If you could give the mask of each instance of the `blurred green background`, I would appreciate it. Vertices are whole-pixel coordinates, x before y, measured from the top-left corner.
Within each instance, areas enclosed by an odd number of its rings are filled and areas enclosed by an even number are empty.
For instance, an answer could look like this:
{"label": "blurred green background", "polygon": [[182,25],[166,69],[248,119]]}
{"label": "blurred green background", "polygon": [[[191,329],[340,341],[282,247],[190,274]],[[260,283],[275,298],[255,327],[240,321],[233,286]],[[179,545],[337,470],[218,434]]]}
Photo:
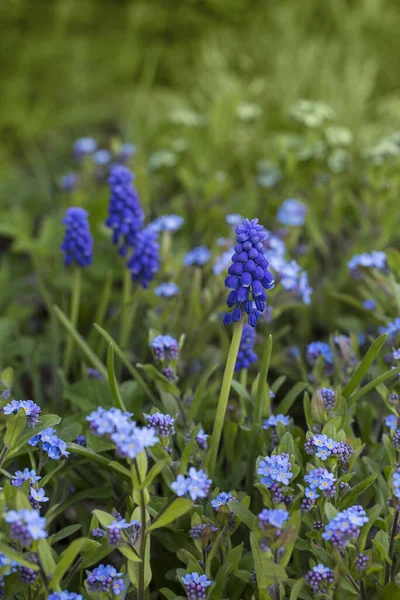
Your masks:
{"label": "blurred green background", "polygon": [[185,107],[205,112],[214,111],[223,119],[225,106],[239,101],[256,102],[264,110],[258,125],[260,143],[266,133],[285,126],[288,109],[299,97],[325,101],[334,108],[342,125],[350,125],[361,144],[389,131],[400,118],[399,78],[400,36],[400,7],[396,0],[208,0],[2,0],[0,4],[1,53],[0,58],[1,92],[0,96],[1,174],[3,179],[11,176],[10,167],[24,160],[29,163],[35,148],[50,152],[79,136],[118,130],[130,137],[155,147],[160,143],[162,125],[172,108]]}

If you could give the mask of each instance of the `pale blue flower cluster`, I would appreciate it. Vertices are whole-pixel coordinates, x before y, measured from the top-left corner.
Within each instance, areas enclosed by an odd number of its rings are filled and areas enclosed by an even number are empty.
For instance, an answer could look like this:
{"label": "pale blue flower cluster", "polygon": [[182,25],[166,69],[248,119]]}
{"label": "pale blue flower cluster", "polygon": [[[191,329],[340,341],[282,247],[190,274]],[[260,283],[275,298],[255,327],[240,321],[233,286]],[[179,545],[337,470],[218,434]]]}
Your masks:
{"label": "pale blue flower cluster", "polygon": [[211,504],[215,510],[216,511],[218,511],[221,506],[226,506],[228,502],[236,500],[235,499],[230,491],[229,493],[226,492],[221,492],[214,498],[216,499],[211,500]]}
{"label": "pale blue flower cluster", "polygon": [[11,402],[4,406],[3,411],[5,415],[13,414],[17,414],[19,410],[23,410],[25,413],[27,418],[26,422],[27,426],[32,427],[36,425],[39,421],[39,413],[41,412],[41,408],[35,403],[31,400],[12,400]]}
{"label": "pale blue flower cluster", "polygon": [[396,498],[400,499],[400,469],[398,469],[394,472],[393,477],[393,486],[394,494],[396,497]]}
{"label": "pale blue flower cluster", "polygon": [[385,270],[387,266],[387,256],[385,252],[379,251],[373,251],[369,253],[363,253],[358,255],[354,255],[348,263],[348,267],[351,275],[357,278],[361,276],[362,270],[364,268],[374,268],[378,270]]}
{"label": "pale blue flower cluster", "polygon": [[291,469],[291,464],[289,460],[289,455],[283,453],[264,457],[264,459],[260,461],[257,473],[261,476],[260,480],[268,489],[275,483],[288,485],[290,480],[293,476]]}
{"label": "pale blue flower cluster", "polygon": [[327,343],[319,341],[315,341],[308,344],[306,354],[307,360],[312,367],[321,355],[325,361],[325,365],[330,368],[333,364],[333,355],[331,347]]}
{"label": "pale blue flower cluster", "polygon": [[325,527],[325,529],[322,535],[323,539],[327,540],[340,549],[344,549],[348,544],[351,541],[355,539],[359,536],[362,526],[369,521],[365,511],[360,505],[355,505],[337,514]]}
{"label": "pale blue flower cluster", "polygon": [[184,261],[184,266],[203,266],[208,263],[211,258],[211,253],[207,246],[200,246],[194,248],[185,254]]}
{"label": "pale blue flower cluster", "polygon": [[388,335],[388,341],[393,344],[395,344],[399,335],[400,331],[400,317],[396,318],[385,327],[380,327],[378,331],[382,334],[387,333]]}
{"label": "pale blue flower cluster", "polygon": [[156,287],[154,291],[155,295],[159,297],[166,298],[171,298],[176,296],[180,293],[180,289],[178,285],[172,282],[165,282]]}
{"label": "pale blue flower cluster", "polygon": [[311,300],[312,288],[309,286],[307,273],[301,268],[295,260],[291,260],[291,261],[283,265],[279,272],[280,282],[286,290],[292,292],[294,295],[302,300],[304,304],[310,304]]}
{"label": "pale blue flower cluster", "polygon": [[277,213],[277,217],[278,221],[284,225],[295,226],[300,226],[304,224],[307,212],[307,208],[304,204],[299,201],[295,199],[286,199],[282,204]]}
{"label": "pale blue flower cluster", "polygon": [[318,434],[313,436],[308,439],[305,445],[306,452],[309,454],[314,455],[322,460],[327,460],[328,458],[336,448],[338,444],[331,438],[324,434]]}
{"label": "pale blue flower cluster", "polygon": [[272,415],[267,419],[264,422],[263,429],[275,428],[281,422],[284,426],[288,426],[290,422],[290,417],[282,414],[278,414],[276,415]]}
{"label": "pale blue flower cluster", "polygon": [[163,215],[159,217],[150,224],[149,228],[158,233],[162,231],[176,232],[181,228],[184,222],[184,218],[182,216],[174,214],[169,215]]}
{"label": "pale blue flower cluster", "polygon": [[183,476],[182,474],[178,475],[176,481],[171,484],[171,487],[176,494],[176,495],[181,497],[188,494],[193,501],[199,498],[205,498],[207,495],[212,482],[207,476],[205,472],[201,469],[197,471],[194,467],[190,467],[188,477]]}
{"label": "pale blue flower cluster", "polygon": [[275,528],[279,530],[282,529],[289,518],[289,513],[284,509],[263,509],[261,513],[258,515],[260,527],[264,529],[269,526]]}
{"label": "pale blue flower cluster", "polygon": [[398,421],[397,417],[393,414],[392,414],[385,417],[384,424],[391,429],[397,429],[398,425]]}
{"label": "pale blue flower cluster", "polygon": [[62,456],[69,457],[69,453],[67,450],[67,444],[57,436],[55,434],[55,430],[50,427],[45,429],[40,433],[31,438],[28,442],[28,444],[34,447],[39,447],[43,451],[47,453],[48,457],[54,460],[58,460]]}
{"label": "pale blue flower cluster", "polygon": [[318,468],[309,471],[304,477],[304,481],[309,484],[305,489],[305,496],[311,500],[315,500],[320,497],[318,490],[322,492],[324,496],[331,497],[335,490],[335,485],[336,479],[333,474],[324,468]]}
{"label": "pale blue flower cluster", "polygon": [[46,523],[45,518],[41,517],[39,512],[36,510],[20,509],[19,511],[12,510],[4,514],[4,521],[10,525],[10,531],[11,537],[25,546],[30,546],[34,540],[48,537],[45,529]]}
{"label": "pale blue flower cluster", "polygon": [[49,595],[47,599],[48,600],[83,600],[83,599],[82,595],[65,590],[61,592],[54,592]]}
{"label": "pale blue flower cluster", "polygon": [[212,581],[208,579],[206,575],[200,575],[196,572],[185,574],[181,579],[185,589],[188,600],[205,600],[207,593],[207,588],[211,585]]}

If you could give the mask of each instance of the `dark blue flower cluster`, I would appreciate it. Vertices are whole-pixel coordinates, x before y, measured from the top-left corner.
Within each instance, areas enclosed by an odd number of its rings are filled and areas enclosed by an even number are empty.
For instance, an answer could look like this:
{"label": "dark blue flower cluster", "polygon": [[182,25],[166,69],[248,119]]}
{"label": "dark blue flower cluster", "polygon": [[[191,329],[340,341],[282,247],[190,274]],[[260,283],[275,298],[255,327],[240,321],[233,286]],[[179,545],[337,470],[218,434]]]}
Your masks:
{"label": "dark blue flower cluster", "polygon": [[159,269],[160,265],[159,248],[159,244],[157,240],[157,233],[148,228],[146,228],[136,233],[134,240],[134,251],[127,263],[127,267],[131,271],[132,279],[141,283],[142,287],[147,288]]}
{"label": "dark blue flower cluster", "polygon": [[250,365],[254,363],[258,360],[258,356],[253,349],[256,342],[256,333],[253,327],[247,324],[245,324],[243,328],[241,340],[235,366],[235,371],[240,371],[240,370],[249,368]]}
{"label": "dark blue flower cluster", "polygon": [[206,589],[210,586],[212,582],[208,579],[206,575],[199,575],[196,571],[191,573],[187,574],[181,578],[185,589],[188,600],[205,600],[207,595]]}
{"label": "dark blue flower cluster", "polygon": [[332,570],[320,563],[308,571],[305,578],[306,582],[311,588],[314,593],[326,594],[329,590],[334,582],[334,574]]}
{"label": "dark blue flower cluster", "polygon": [[88,220],[88,215],[87,211],[79,207],[72,207],[67,210],[64,218],[62,222],[66,226],[64,238],[60,249],[64,252],[64,265],[68,266],[75,262],[81,267],[86,267],[92,263],[92,257],[93,239],[91,235]]}
{"label": "dark blue flower cluster", "polygon": [[325,530],[322,535],[323,539],[331,541],[332,544],[340,549],[344,549],[348,544],[351,541],[357,538],[361,531],[362,526],[369,521],[365,511],[360,505],[356,505],[350,507],[342,512],[338,512],[336,516],[325,526]]}
{"label": "dark blue flower cluster", "polygon": [[225,281],[226,287],[231,290],[228,296],[227,303],[229,307],[234,307],[233,311],[225,315],[224,324],[229,324],[240,321],[243,315],[243,310],[248,316],[248,321],[251,326],[255,327],[260,315],[266,309],[266,289],[272,289],[274,285],[273,277],[268,268],[269,263],[264,254],[263,240],[267,236],[264,228],[258,224],[258,219],[249,220],[245,218],[242,223],[236,227],[236,239],[237,243],[234,248],[234,252],[232,256],[232,263],[228,270],[228,276]]}
{"label": "dark blue flower cluster", "polygon": [[132,184],[134,177],[130,170],[126,167],[121,165],[114,165],[111,169],[108,181],[111,192],[108,211],[108,216],[105,222],[106,226],[112,229],[113,233],[112,238],[113,243],[119,247],[119,251],[122,256],[126,256],[128,248],[135,246],[137,233],[141,230],[144,220],[144,215],[140,203],[138,194],[135,188]]}

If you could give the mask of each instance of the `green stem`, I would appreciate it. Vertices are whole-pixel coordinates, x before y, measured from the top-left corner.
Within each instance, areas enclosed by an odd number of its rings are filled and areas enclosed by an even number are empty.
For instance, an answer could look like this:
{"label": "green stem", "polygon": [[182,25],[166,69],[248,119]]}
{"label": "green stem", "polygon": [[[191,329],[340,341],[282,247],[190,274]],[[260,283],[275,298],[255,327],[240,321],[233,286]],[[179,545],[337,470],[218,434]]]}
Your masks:
{"label": "green stem", "polygon": [[360,579],[360,600],[367,600],[366,590],[365,585],[365,581],[364,579]]}
{"label": "green stem", "polygon": [[236,361],[242,334],[243,326],[243,318],[239,322],[235,323],[232,339],[228,355],[218,402],[209,452],[207,456],[205,465],[209,475],[212,478],[214,474],[219,446],[223,428],[228,401]]}
{"label": "green stem", "polygon": [[396,533],[399,520],[399,514],[400,516],[399,510],[396,510],[394,516],[390,540],[388,555],[391,561],[391,564],[387,563],[385,570],[385,585],[390,581],[391,577],[393,563]]}
{"label": "green stem", "polygon": [[[140,502],[141,524],[141,531],[139,552],[141,561],[138,566],[139,571],[138,584],[138,600],[145,600],[145,563],[146,541],[146,509],[144,493],[144,488],[139,491]],[[140,486],[141,484],[141,480],[140,473],[137,462],[135,459],[134,464],[136,473],[138,480]]]}
{"label": "green stem", "polygon": [[127,267],[124,271],[123,285],[122,296],[122,310],[119,343],[120,346],[124,351],[128,342],[131,328],[130,319],[130,313],[129,306],[131,298],[132,292],[132,283],[131,274]]}
{"label": "green stem", "polygon": [[248,371],[247,369],[242,369],[241,373],[240,374],[240,382],[243,387],[246,388],[247,383],[247,379]]}
{"label": "green stem", "polygon": [[0,466],[1,468],[6,459],[7,454],[9,450],[8,446],[4,446],[4,447],[0,455]]}
{"label": "green stem", "polygon": [[[81,292],[81,267],[75,267],[73,276],[72,289],[70,319],[72,325],[76,330],[78,318],[80,302]],[[72,353],[74,344],[74,339],[70,334],[67,340],[67,344],[64,356],[64,362],[63,367],[65,375],[67,376],[69,370],[72,357]]]}
{"label": "green stem", "polygon": [[259,377],[253,418],[253,422],[251,436],[251,443],[249,455],[249,463],[247,473],[247,493],[251,495],[253,483],[254,468],[259,437],[264,406],[266,407],[268,415],[270,412],[270,396],[265,394],[266,388],[266,383],[269,367],[272,349],[272,336],[269,335],[266,343],[264,349]]}

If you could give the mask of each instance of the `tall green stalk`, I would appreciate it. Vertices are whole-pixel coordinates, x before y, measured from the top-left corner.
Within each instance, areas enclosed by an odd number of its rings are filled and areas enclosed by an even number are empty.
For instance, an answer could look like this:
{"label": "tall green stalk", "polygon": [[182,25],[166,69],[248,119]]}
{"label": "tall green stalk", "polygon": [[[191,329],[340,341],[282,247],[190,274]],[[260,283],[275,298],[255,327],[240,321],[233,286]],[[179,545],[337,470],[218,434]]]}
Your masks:
{"label": "tall green stalk", "polygon": [[205,463],[206,470],[211,478],[213,477],[215,470],[218,451],[220,443],[231,386],[234,370],[242,334],[243,326],[243,317],[239,322],[235,323],[232,339],[228,355],[218,402],[214,425],[209,451]]}
{"label": "tall green stalk", "polygon": [[[82,269],[79,267],[74,267],[72,286],[70,320],[72,325],[76,330],[78,319],[81,294],[81,273]],[[74,342],[73,336],[69,335],[64,356],[63,368],[66,376],[70,367]]]}
{"label": "tall green stalk", "polygon": [[264,406],[269,414],[270,410],[270,397],[265,398],[266,384],[272,349],[272,336],[269,335],[266,343],[264,349],[258,383],[253,419],[251,438],[251,443],[249,455],[249,460],[247,474],[247,492],[250,496],[251,494],[253,483],[253,479],[257,448],[258,444]]}
{"label": "tall green stalk", "polygon": [[130,304],[132,293],[132,283],[131,274],[127,267],[124,271],[123,285],[122,296],[122,309],[120,329],[119,344],[124,351],[128,342],[131,328],[130,317],[131,313],[130,308]]}

